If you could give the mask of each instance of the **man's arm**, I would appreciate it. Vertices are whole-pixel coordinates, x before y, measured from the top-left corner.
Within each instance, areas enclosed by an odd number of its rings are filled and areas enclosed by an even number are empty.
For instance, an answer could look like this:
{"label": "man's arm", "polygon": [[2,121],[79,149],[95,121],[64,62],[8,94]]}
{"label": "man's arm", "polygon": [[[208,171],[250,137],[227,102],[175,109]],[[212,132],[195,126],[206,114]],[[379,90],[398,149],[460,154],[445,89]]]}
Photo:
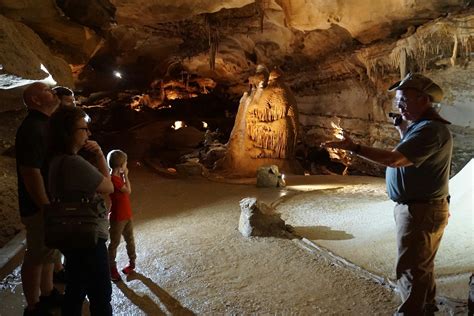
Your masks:
{"label": "man's arm", "polygon": [[344,132],[344,138],[342,141],[334,142],[330,142],[322,143],[320,147],[329,148],[334,148],[346,150],[353,152],[361,157],[371,161],[385,166],[392,167],[401,167],[413,165],[413,163],[407,159],[404,155],[397,151],[395,149],[391,151],[362,145],[354,143],[348,135]]}
{"label": "man's arm", "polygon": [[395,168],[399,167],[403,167],[413,165],[413,163],[407,159],[404,155],[399,152],[395,150],[390,151],[372,147],[361,145],[353,144],[359,149],[355,153],[361,157],[367,160],[386,166]]}
{"label": "man's arm", "polygon": [[46,190],[44,184],[43,177],[40,170],[41,169],[22,166],[20,165],[19,171],[27,191],[33,200],[40,209],[46,204],[50,204],[49,199],[46,193]]}

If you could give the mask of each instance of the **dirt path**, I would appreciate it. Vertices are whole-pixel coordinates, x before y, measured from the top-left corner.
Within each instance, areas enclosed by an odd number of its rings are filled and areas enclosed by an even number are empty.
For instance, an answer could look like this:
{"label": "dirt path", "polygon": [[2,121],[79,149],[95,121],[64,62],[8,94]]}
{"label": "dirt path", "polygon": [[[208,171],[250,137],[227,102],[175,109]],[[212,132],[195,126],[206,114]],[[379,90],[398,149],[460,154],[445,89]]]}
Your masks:
{"label": "dirt path", "polygon": [[[159,310],[165,313],[176,313],[188,311],[198,314],[211,314],[232,313],[236,314],[265,313],[338,314],[367,315],[371,314],[390,315],[397,304],[394,293],[345,269],[334,266],[321,256],[310,253],[298,247],[294,241],[275,238],[243,238],[237,230],[240,213],[238,203],[241,198],[255,195],[267,202],[273,201],[279,197],[281,191],[274,189],[257,189],[253,186],[216,183],[200,180],[166,180],[150,174],[145,169],[135,169],[133,175],[134,189],[132,203],[136,213],[135,222],[138,251],[138,278],[114,287],[114,306],[125,314],[159,314]],[[127,259],[122,247],[118,263],[124,265]]]}

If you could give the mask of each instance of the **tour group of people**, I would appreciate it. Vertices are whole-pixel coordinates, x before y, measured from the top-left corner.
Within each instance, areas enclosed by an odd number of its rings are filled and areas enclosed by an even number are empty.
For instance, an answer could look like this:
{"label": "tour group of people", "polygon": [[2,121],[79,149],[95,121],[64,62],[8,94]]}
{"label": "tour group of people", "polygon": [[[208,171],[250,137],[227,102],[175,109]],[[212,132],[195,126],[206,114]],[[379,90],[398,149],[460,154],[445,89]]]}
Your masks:
{"label": "tour group of people", "polygon": [[[129,179],[126,153],[120,150],[112,150],[106,157],[98,143],[90,138],[91,134],[89,127],[90,118],[80,107],[76,107],[73,90],[61,86],[52,88],[40,81],[30,85],[24,90],[23,100],[29,112],[18,129],[15,143],[17,167],[19,208],[21,219],[26,229],[26,249],[21,270],[23,290],[27,305],[23,315],[52,315],[55,309],[61,309],[63,315],[82,315],[83,301],[88,296],[91,315],[112,315],[111,296],[112,292],[111,281],[121,281],[115,258],[121,235],[125,239],[129,262],[122,272],[128,275],[134,271],[136,256],[130,200],[131,184]],[[52,196],[61,200],[79,202],[84,198],[94,200],[108,198],[110,202],[109,217],[98,221],[98,241],[96,247],[83,249],[50,249],[44,245],[44,232],[48,229],[44,222],[44,207],[50,203]],[[65,283],[64,295],[54,285],[56,281]],[[106,244],[110,235],[110,244]]]}
{"label": "tour group of people", "polygon": [[[122,234],[125,238],[130,262],[123,272],[127,274],[134,270],[136,257],[129,197],[131,186],[128,174],[126,154],[119,150],[112,151],[106,159],[98,143],[90,139],[89,118],[83,110],[74,106],[74,97],[71,90],[60,87],[53,89],[42,83],[34,83],[24,90],[24,101],[29,113],[18,130],[16,142],[20,215],[27,231],[27,247],[22,268],[22,282],[27,305],[24,315],[34,315],[53,305],[62,305],[63,315],[80,315],[84,298],[89,297],[91,315],[111,315],[111,280],[120,281],[115,260],[116,250]],[[443,90],[430,79],[420,74],[409,74],[388,89],[395,92],[394,105],[399,111],[399,115],[394,115],[393,122],[402,139],[393,150],[378,149],[354,142],[346,132],[342,141],[322,143],[321,147],[344,149],[386,167],[386,182],[389,198],[396,202],[394,212],[398,251],[396,266],[397,284],[402,301],[395,315],[433,315],[437,309],[435,300],[436,288],[434,273],[434,260],[449,217],[449,192],[448,188],[453,142],[453,138],[447,126],[449,122],[442,118],[431,104],[440,102],[443,96]],[[46,248],[42,240],[43,229],[42,212],[43,206],[49,203],[49,188],[54,188],[54,180],[48,177],[54,171],[59,172],[65,196],[72,199],[84,196],[111,195],[111,212],[109,223],[104,222],[97,248],[65,252],[66,289],[64,298],[53,286],[54,263],[58,261],[58,251]],[[89,152],[88,159],[81,157],[81,151]],[[107,250],[106,244],[109,234],[111,239]]]}

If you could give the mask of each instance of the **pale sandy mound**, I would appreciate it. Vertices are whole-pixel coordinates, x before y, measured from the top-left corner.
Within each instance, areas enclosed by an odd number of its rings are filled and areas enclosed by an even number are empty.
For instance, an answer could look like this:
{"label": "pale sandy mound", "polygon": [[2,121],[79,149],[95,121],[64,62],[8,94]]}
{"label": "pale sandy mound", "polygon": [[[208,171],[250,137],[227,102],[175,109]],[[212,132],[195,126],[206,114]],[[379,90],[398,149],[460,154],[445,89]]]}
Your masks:
{"label": "pale sandy mound", "polygon": [[474,159],[470,159],[472,160],[457,174],[450,180],[450,185],[451,201],[450,210],[451,216],[439,251],[438,260],[439,267],[438,272],[445,273],[474,272],[474,203],[473,199],[474,187]]}

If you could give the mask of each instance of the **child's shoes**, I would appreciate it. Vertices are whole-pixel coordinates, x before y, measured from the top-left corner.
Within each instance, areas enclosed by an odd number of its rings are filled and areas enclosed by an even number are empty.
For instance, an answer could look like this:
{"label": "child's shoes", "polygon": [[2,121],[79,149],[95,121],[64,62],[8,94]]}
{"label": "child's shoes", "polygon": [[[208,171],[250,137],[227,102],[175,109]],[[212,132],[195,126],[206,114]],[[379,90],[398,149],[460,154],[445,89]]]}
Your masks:
{"label": "child's shoes", "polygon": [[117,266],[112,266],[114,267],[110,267],[110,271],[111,279],[114,283],[115,282],[121,281],[121,277],[116,267]]}
{"label": "child's shoes", "polygon": [[135,264],[134,262],[130,262],[129,265],[122,270],[123,273],[128,275],[129,274],[133,272],[135,268]]}

